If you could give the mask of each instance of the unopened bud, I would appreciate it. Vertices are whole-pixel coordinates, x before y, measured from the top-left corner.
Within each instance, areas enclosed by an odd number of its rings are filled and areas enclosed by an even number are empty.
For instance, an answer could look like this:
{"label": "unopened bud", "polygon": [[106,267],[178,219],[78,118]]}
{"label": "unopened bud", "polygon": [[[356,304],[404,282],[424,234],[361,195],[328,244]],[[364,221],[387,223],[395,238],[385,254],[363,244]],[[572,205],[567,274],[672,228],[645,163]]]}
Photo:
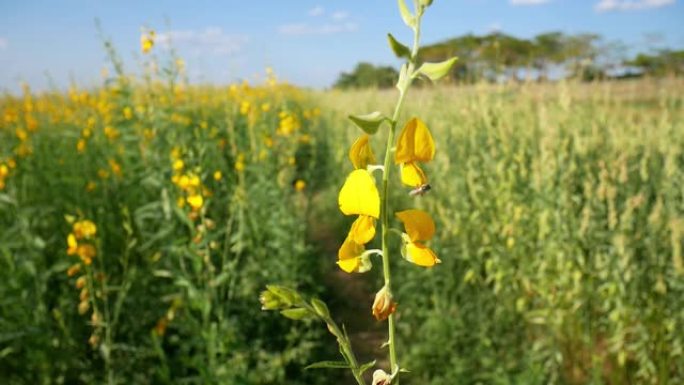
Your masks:
{"label": "unopened bud", "polygon": [[372,313],[378,321],[386,320],[389,316],[395,312],[397,305],[393,300],[392,296],[385,285],[380,291],[376,293],[375,299],[372,308]]}
{"label": "unopened bud", "polygon": [[390,384],[392,379],[390,375],[384,371],[380,369],[378,369],[373,373],[372,384],[373,385],[388,385]]}

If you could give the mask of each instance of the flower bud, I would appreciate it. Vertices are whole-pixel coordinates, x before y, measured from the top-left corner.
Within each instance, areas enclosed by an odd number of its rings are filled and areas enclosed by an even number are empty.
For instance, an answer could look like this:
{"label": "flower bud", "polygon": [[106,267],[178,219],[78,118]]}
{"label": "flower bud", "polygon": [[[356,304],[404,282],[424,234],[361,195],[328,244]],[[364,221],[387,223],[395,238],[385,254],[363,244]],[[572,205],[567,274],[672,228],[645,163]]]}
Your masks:
{"label": "flower bud", "polygon": [[372,308],[372,313],[378,321],[382,321],[387,319],[389,315],[394,313],[396,309],[397,305],[393,300],[392,295],[385,285],[378,293],[377,291]]}
{"label": "flower bud", "polygon": [[388,385],[390,384],[392,379],[390,375],[384,371],[380,369],[378,369],[373,373],[372,384],[373,385]]}

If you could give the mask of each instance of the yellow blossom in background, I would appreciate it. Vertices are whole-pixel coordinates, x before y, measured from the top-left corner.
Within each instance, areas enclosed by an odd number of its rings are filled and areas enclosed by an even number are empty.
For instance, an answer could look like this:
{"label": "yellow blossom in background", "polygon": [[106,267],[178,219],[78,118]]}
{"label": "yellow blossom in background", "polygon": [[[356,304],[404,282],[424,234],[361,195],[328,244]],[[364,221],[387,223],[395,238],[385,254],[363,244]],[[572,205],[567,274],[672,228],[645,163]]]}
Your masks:
{"label": "yellow blossom in background", "polygon": [[77,150],[79,153],[83,153],[85,151],[86,145],[86,141],[83,139],[79,139],[76,146]]}
{"label": "yellow blossom in background", "polygon": [[198,194],[197,194],[192,195],[187,197],[187,202],[193,210],[198,210],[202,208],[204,201],[202,195]]}
{"label": "yellow blossom in background", "polygon": [[213,177],[215,181],[219,181],[222,180],[222,172],[219,170],[218,170],[213,173]]}
{"label": "yellow blossom in background", "polygon": [[109,159],[108,163],[113,174],[117,176],[117,177],[121,177],[122,175],[122,170],[121,166],[117,161],[113,159]]}
{"label": "yellow blossom in background", "polygon": [[240,105],[240,114],[243,115],[247,115],[250,111],[251,106],[249,102],[247,101],[242,101]]}
{"label": "yellow blossom in background", "polygon": [[404,225],[406,232],[402,237],[403,243],[402,252],[402,256],[410,262],[420,266],[431,267],[441,262],[433,251],[422,243],[431,239],[435,233],[435,224],[431,217],[424,211],[411,209],[395,213],[397,217]]}
{"label": "yellow blossom in background", "polygon": [[120,136],[119,131],[114,128],[110,126],[106,126],[104,129],[104,133],[106,137],[110,140],[114,140],[118,138]]}
{"label": "yellow blossom in background", "polygon": [[299,192],[303,191],[306,187],[306,182],[303,180],[299,179],[295,182],[294,186],[295,190]]}
{"label": "yellow blossom in background", "polygon": [[183,160],[179,159],[176,159],[173,164],[173,170],[177,172],[182,171],[184,167],[184,163]]}
{"label": "yellow blossom in background", "polygon": [[238,156],[236,161],[234,167],[236,171],[240,172],[244,171],[245,167],[245,163],[244,162],[245,158],[244,154],[240,153]]}
{"label": "yellow blossom in background", "polygon": [[89,220],[81,220],[73,224],[73,233],[77,239],[89,239],[95,236],[97,232],[97,228],[95,224]]}
{"label": "yellow blossom in background", "polygon": [[142,34],[140,39],[141,47],[141,51],[145,54],[149,53],[153,47],[154,45],[155,35],[156,35],[154,30],[151,30],[146,33]]}

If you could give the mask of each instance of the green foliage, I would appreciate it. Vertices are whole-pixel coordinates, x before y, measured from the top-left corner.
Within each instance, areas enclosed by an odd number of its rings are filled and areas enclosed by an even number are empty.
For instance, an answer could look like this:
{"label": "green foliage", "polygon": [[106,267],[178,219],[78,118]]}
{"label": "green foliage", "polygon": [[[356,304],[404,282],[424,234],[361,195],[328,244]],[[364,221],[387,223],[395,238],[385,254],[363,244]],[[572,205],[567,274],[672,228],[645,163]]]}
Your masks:
{"label": "green foliage", "polygon": [[342,73],[333,87],[344,89],[355,88],[389,88],[394,86],[398,78],[398,73],[393,67],[387,66],[375,66],[369,63],[359,63],[351,73]]}

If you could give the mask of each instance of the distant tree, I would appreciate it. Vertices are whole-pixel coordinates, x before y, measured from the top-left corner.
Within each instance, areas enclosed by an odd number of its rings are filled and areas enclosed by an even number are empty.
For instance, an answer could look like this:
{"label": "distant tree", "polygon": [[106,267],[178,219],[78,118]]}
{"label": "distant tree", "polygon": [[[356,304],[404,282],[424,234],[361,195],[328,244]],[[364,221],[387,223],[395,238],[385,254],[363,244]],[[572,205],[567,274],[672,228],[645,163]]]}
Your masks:
{"label": "distant tree", "polygon": [[644,73],[650,76],[681,75],[684,74],[684,50],[670,50],[664,49],[652,54],[639,53],[634,59],[626,61],[625,64],[639,68]]}
{"label": "distant tree", "polygon": [[557,65],[562,63],[565,61],[566,57],[565,49],[566,37],[562,32],[547,32],[549,33],[538,34],[533,40],[533,67],[540,71],[540,79],[544,80],[548,79],[549,70],[552,65]]}
{"label": "distant tree", "polygon": [[375,66],[369,63],[362,62],[358,64],[351,73],[342,73],[334,85],[337,88],[389,88],[394,86],[398,78],[398,74],[397,70],[389,66]]}

